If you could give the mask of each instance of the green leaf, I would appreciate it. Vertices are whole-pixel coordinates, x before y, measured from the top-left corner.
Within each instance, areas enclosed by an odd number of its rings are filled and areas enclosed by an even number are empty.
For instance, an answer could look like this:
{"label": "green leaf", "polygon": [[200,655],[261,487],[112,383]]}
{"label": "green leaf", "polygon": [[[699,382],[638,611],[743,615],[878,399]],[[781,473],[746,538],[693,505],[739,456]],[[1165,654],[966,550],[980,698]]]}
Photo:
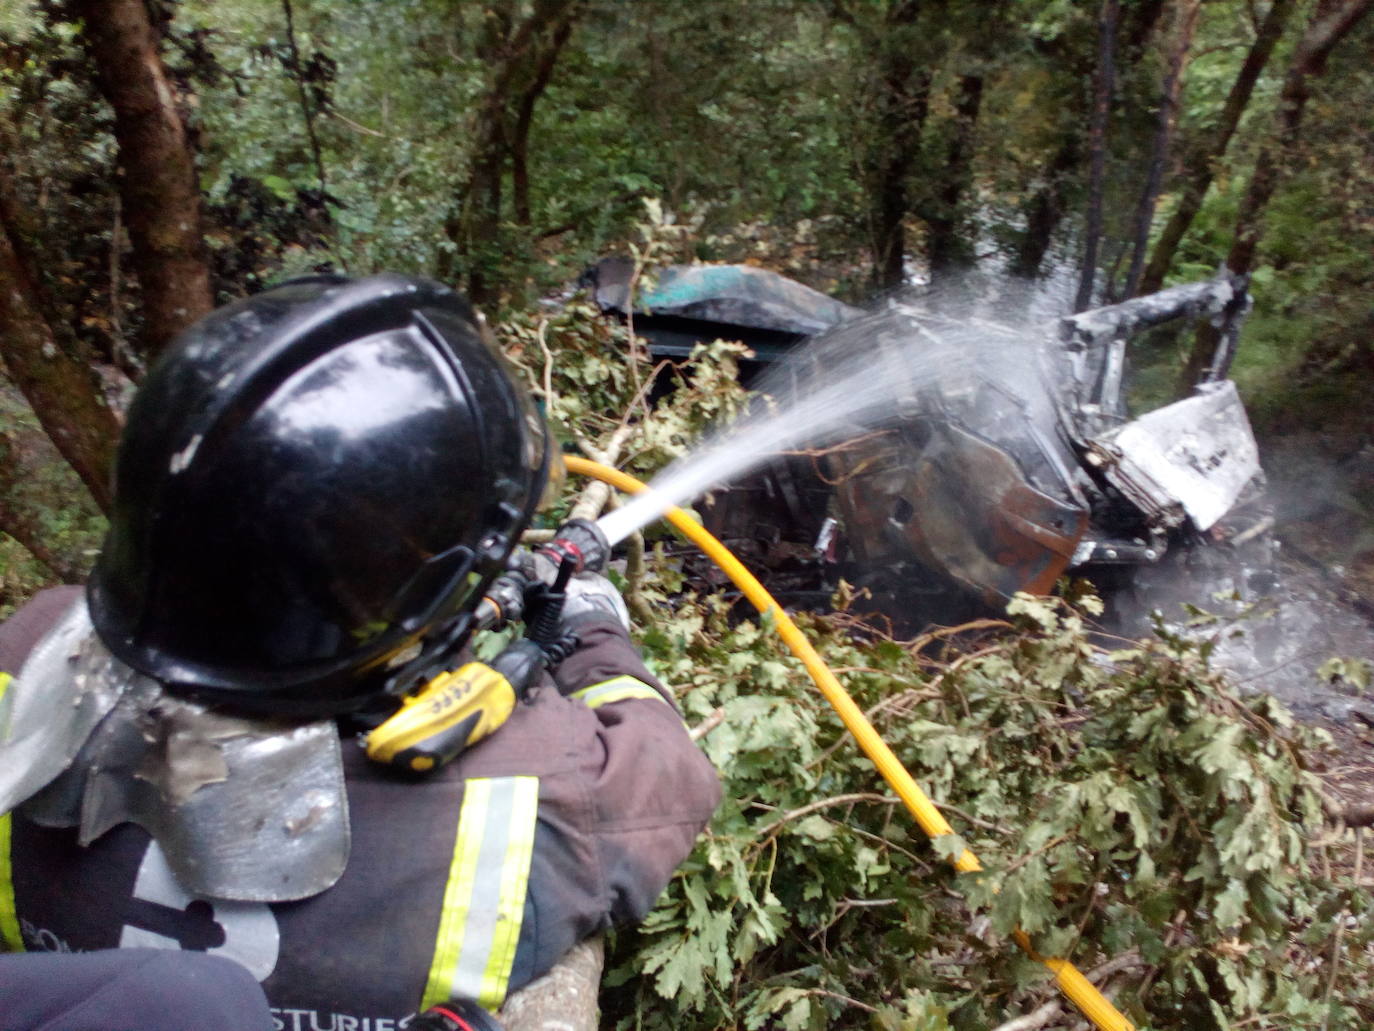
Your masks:
{"label": "green leaf", "polygon": [[964,838],[955,832],[931,837],[930,842],[936,854],[945,859],[952,861],[957,860],[967,849],[967,844]]}
{"label": "green leaf", "polygon": [[262,183],[282,201],[294,201],[296,197],[296,190],[291,182],[277,175],[267,175],[262,178]]}
{"label": "green leaf", "polygon": [[1017,592],[1007,604],[1006,610],[1009,615],[1023,617],[1039,626],[1042,630],[1049,632],[1058,628],[1059,621],[1054,602],[1050,599],[1040,597],[1022,592]]}
{"label": "green leaf", "polygon": [[1244,883],[1238,879],[1230,878],[1226,887],[1215,899],[1214,920],[1220,928],[1229,928],[1245,922],[1246,906],[1248,895]]}
{"label": "green leaf", "polygon": [[820,815],[813,814],[801,820],[794,825],[795,832],[816,841],[827,841],[835,836],[837,829],[835,825]]}

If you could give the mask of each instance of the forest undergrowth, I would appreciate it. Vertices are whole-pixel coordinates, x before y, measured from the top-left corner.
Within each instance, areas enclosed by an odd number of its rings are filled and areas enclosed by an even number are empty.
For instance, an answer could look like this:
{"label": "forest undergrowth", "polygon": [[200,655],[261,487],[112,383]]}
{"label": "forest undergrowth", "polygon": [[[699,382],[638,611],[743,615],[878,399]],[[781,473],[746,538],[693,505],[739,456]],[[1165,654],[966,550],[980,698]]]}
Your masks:
{"label": "forest undergrowth", "polygon": [[[1330,743],[1323,732],[1299,725],[1269,696],[1239,697],[1207,662],[1207,645],[1160,630],[1155,639],[1109,652],[1091,643],[1086,617],[1099,610],[1091,594],[1069,601],[1019,596],[1001,620],[894,641],[850,613],[855,601],[841,597],[835,614],[806,618],[806,630],[897,754],[945,811],[958,834],[930,842],[922,835],[771,632],[751,621],[735,621],[722,599],[675,595],[671,570],[660,569],[653,593],[664,614],[641,638],[660,675],[676,688],[690,724],[710,727],[701,742],[723,776],[727,801],[649,922],[617,940],[606,1005],[621,1027],[984,1029],[1038,1011],[1045,1027],[1070,1026],[1046,969],[1018,952],[1010,933],[1021,927],[1041,954],[1068,957],[1143,1028],[1363,1028],[1374,1018],[1368,990],[1374,952],[1355,834],[1328,826],[1310,758]],[[948,863],[966,846],[982,860],[983,873],[956,875]]]}

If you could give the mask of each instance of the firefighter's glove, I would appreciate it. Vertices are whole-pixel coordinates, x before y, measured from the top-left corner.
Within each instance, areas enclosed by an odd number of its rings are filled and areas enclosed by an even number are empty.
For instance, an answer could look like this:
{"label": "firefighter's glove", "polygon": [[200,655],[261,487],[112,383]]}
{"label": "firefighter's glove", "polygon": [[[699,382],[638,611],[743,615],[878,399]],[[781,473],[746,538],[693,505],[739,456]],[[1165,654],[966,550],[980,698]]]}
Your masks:
{"label": "firefighter's glove", "polygon": [[[571,577],[565,588],[566,599],[563,606],[560,628],[566,631],[575,630],[578,623],[590,622],[595,618],[614,618],[627,632],[630,627],[629,613],[620,593],[606,577],[598,573],[582,572]],[[535,574],[545,583],[552,584],[557,574],[557,565],[543,553],[532,555]]]}
{"label": "firefighter's glove", "polygon": [[596,573],[584,572],[571,578],[566,589],[567,596],[562,613],[562,626],[566,629],[573,630],[579,622],[589,622],[593,616],[614,618],[627,632],[630,627],[630,619],[626,605],[620,593],[606,577]]}

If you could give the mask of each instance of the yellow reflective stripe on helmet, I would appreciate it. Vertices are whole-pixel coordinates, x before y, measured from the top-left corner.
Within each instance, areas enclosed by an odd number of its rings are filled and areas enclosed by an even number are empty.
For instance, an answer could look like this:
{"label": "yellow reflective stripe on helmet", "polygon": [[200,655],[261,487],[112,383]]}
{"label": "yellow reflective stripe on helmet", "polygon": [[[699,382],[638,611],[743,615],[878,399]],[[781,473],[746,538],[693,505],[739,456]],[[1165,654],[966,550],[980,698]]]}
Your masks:
{"label": "yellow reflective stripe on helmet", "polygon": [[[0,943],[5,951],[22,952],[24,947],[18,921],[13,885],[11,847],[11,814],[0,814]],[[12,679],[12,674],[0,671],[0,699],[2,699]]]}
{"label": "yellow reflective stripe on helmet", "polygon": [[570,697],[581,700],[589,707],[594,709],[602,705],[633,698],[652,698],[668,704],[661,694],[650,686],[631,676],[623,675],[573,692]]}
{"label": "yellow reflective stripe on helmet", "polygon": [[498,1008],[506,994],[522,924],[536,824],[539,778],[523,777],[470,779],[465,784],[464,795],[431,967],[420,1009],[454,999],[470,999],[491,1010]]}

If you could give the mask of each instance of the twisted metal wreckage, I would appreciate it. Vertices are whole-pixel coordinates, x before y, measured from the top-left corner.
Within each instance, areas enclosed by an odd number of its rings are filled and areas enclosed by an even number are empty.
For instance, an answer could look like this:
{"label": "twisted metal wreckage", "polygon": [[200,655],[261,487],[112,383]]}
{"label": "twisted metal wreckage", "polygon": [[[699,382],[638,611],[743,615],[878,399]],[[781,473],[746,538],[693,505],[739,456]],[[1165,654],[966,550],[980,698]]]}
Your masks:
{"label": "twisted metal wreckage", "polygon": [[[894,298],[866,314],[777,274],[746,266],[678,266],[667,269],[634,306],[634,327],[655,357],[682,359],[700,342],[737,338],[754,352],[741,366],[747,384],[786,358],[806,357],[802,342],[824,336],[824,354],[902,352],[899,361],[925,360],[932,351],[959,352],[966,360],[933,362],[928,374],[916,379],[880,430],[858,426],[850,443],[817,456],[780,456],[761,472],[720,492],[702,513],[707,528],[765,571],[802,561],[822,581],[809,593],[820,601],[838,574],[859,582],[894,578],[998,604],[1017,591],[1047,592],[1064,573],[1157,564],[1171,548],[1224,538],[1243,529],[1263,483],[1257,449],[1244,406],[1227,375],[1250,300],[1243,279],[1226,274],[1023,329],[987,318],[951,317]],[[1129,343],[1155,327],[1205,319],[1217,327],[1220,343],[1191,396],[1134,417],[1128,412],[1125,386]],[[604,259],[586,277],[603,312],[624,318],[628,313],[633,268],[621,259]]]}

